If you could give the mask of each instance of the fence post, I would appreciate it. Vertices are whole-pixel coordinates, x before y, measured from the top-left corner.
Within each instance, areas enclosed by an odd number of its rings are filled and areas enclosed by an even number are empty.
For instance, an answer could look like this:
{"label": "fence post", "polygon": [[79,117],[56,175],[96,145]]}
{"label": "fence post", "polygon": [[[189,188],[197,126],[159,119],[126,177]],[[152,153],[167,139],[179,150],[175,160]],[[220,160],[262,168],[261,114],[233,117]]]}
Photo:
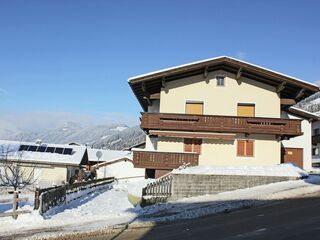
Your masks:
{"label": "fence post", "polygon": [[39,196],[40,198],[40,189],[38,186],[35,190],[35,195],[34,206],[34,210],[35,210],[39,209],[40,201]]}
{"label": "fence post", "polygon": [[16,212],[18,208],[18,200],[19,196],[18,191],[14,191],[13,196],[13,202],[12,217],[13,219],[17,219],[18,215]]}

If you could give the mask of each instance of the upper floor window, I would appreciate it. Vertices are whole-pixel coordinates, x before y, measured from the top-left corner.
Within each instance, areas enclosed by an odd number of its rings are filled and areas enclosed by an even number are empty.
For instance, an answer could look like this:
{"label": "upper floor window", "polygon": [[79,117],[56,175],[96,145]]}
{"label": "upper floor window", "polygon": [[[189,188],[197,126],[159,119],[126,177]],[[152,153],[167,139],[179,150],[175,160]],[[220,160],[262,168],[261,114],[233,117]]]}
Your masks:
{"label": "upper floor window", "polygon": [[203,102],[188,102],[187,101],[185,110],[186,114],[203,114]]}
{"label": "upper floor window", "polygon": [[314,128],[314,136],[315,136],[319,135],[320,131],[319,127],[318,129],[317,127],[315,130]]}
{"label": "upper floor window", "polygon": [[216,78],[217,82],[217,86],[225,86],[225,77],[223,76],[217,76]]}
{"label": "upper floor window", "polygon": [[253,104],[249,104],[239,103],[237,107],[237,116],[250,117],[254,117],[255,115],[255,105]]}

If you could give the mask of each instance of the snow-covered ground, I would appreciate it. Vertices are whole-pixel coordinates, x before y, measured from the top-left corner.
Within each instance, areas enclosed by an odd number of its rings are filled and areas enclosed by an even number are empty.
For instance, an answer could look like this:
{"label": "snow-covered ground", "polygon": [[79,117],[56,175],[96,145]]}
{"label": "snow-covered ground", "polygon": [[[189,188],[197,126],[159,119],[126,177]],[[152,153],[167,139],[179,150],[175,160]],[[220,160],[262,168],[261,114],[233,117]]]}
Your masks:
{"label": "snow-covered ground", "polygon": [[[92,231],[108,227],[119,224],[145,224],[151,222],[159,222],[200,217],[205,215],[212,214],[248,206],[260,205],[270,201],[280,200],[314,192],[320,191],[320,176],[310,175],[308,179],[277,183],[212,195],[207,195],[199,197],[189,198],[163,204],[157,204],[144,208],[138,207],[133,207],[128,200],[128,191],[137,196],[141,188],[149,181],[125,182],[120,182],[113,184],[113,188],[108,190],[101,190],[91,194],[86,195],[64,206],[57,207],[49,211],[42,217],[37,211],[19,216],[16,221],[9,217],[0,219],[0,237],[12,234],[12,232],[19,233],[34,231],[38,232],[34,237],[53,235],[60,233],[67,233],[83,231]],[[32,205],[24,205],[22,209],[32,210]]]}

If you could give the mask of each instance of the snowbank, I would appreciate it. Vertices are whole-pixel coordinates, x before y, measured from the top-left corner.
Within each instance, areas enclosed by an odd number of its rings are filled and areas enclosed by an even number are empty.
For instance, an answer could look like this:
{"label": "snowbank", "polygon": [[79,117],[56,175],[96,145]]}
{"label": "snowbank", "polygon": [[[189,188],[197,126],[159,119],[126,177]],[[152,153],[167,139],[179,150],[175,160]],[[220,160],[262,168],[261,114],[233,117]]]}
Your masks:
{"label": "snowbank", "polygon": [[274,166],[200,166],[190,167],[183,169],[177,169],[173,170],[173,173],[184,174],[201,174],[224,175],[240,175],[263,176],[275,176],[298,177],[307,177],[309,173],[290,163],[289,163],[287,164],[281,164]]}

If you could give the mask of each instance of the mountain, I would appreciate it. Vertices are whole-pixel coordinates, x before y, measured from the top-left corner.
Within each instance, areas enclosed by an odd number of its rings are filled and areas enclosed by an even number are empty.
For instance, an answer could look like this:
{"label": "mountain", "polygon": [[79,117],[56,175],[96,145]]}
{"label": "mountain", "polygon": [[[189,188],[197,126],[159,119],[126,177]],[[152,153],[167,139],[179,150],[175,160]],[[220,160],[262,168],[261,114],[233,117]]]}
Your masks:
{"label": "mountain", "polygon": [[25,131],[20,130],[14,131],[3,131],[3,135],[0,133],[0,138],[2,139],[33,142],[39,139],[43,142],[52,143],[67,143],[74,142],[82,144],[86,144],[94,147],[95,148],[102,148],[107,149],[120,150],[142,142],[145,140],[145,135],[139,126],[129,127],[124,124],[107,124],[83,126],[73,122],[68,122],[55,128],[48,129],[37,132]]}

